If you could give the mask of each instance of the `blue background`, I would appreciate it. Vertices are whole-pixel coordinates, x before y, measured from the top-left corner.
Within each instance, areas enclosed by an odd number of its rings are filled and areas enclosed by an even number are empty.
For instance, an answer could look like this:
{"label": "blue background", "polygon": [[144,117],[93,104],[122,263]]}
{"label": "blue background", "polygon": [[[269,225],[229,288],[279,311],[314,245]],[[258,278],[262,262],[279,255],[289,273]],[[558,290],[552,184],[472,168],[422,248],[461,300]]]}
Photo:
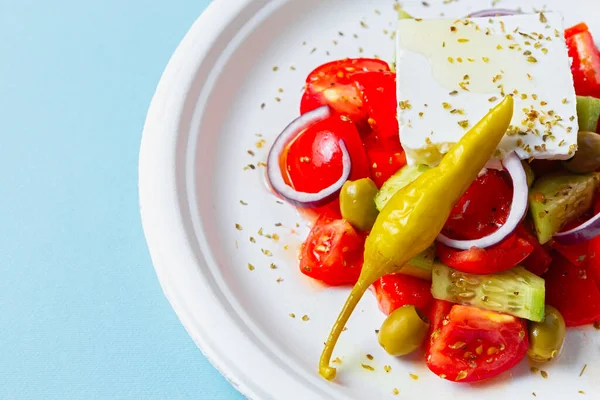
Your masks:
{"label": "blue background", "polygon": [[206,0],[101,0],[0,0],[0,247],[0,399],[243,399],[213,368],[189,338],[164,297],[152,267],[142,231],[138,209],[137,176],[138,151],[145,114],[160,75],[180,39],[210,1]]}

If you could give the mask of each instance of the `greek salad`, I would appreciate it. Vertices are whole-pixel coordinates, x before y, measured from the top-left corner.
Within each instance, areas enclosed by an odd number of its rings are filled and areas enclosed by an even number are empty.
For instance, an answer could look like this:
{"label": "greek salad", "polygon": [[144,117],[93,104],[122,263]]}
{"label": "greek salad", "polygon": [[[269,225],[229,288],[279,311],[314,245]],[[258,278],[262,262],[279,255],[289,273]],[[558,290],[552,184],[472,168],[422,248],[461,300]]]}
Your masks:
{"label": "greek salad", "polygon": [[526,356],[537,362],[550,362],[561,354],[567,328],[600,323],[600,225],[600,53],[585,22],[565,30],[561,14],[551,12],[528,14],[496,9],[477,13],[461,19],[419,19],[400,12],[394,63],[367,58],[337,60],[319,66],[309,74],[300,103],[300,116],[288,125],[277,138],[270,151],[267,168],[270,186],[282,199],[317,216],[300,252],[300,272],[331,286],[351,285],[351,292],[327,340],[318,369],[324,379],[335,379],[335,370],[330,363],[334,345],[360,298],[370,289],[386,318],[378,332],[379,343],[390,356],[399,357],[419,351],[432,372],[452,382],[473,382],[491,378],[515,366]]}

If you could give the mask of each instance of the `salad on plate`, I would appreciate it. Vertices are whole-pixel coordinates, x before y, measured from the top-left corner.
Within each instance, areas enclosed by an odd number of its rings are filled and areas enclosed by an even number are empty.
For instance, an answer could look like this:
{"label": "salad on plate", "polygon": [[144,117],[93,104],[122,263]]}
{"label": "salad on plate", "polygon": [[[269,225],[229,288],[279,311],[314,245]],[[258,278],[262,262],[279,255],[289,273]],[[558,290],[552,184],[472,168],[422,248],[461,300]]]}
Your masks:
{"label": "salad on plate", "polygon": [[486,380],[514,367],[526,356],[537,362],[550,362],[560,356],[567,328],[600,322],[600,219],[600,53],[585,22],[565,30],[562,16],[556,12],[522,13],[497,9],[475,13],[463,19],[418,19],[401,11],[396,38],[396,58],[393,64],[371,58],[345,59],[322,64],[309,74],[300,103],[300,116],[285,128],[271,147],[267,164],[269,184],[281,198],[314,216],[314,224],[301,249],[299,268],[303,274],[332,286],[353,287],[325,344],[318,369],[323,378],[333,380],[337,372],[330,363],[335,344],[361,297],[370,289],[387,317],[378,332],[379,343],[390,356],[400,357],[419,351],[430,371],[454,383]]}

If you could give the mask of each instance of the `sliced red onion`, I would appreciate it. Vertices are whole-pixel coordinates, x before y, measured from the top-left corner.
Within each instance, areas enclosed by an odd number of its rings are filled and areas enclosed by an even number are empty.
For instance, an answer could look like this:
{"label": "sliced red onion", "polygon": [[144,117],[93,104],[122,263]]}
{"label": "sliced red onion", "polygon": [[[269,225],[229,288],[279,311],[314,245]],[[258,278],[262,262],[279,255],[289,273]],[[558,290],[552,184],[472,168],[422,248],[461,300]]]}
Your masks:
{"label": "sliced red onion", "polygon": [[521,12],[515,10],[505,9],[486,9],[469,14],[468,17],[471,18],[493,17],[500,16],[509,16],[514,15],[521,14]]}
{"label": "sliced red onion", "polygon": [[582,224],[574,228],[567,231],[558,233],[554,235],[554,239],[558,242],[565,245],[572,245],[588,241],[600,235],[600,214],[598,214],[593,217]]}
{"label": "sliced red onion", "polygon": [[526,174],[520,159],[515,152],[512,152],[505,157],[502,163],[505,169],[511,176],[513,187],[513,195],[509,213],[507,220],[498,230],[489,235],[479,239],[473,240],[453,240],[442,234],[437,237],[437,240],[445,245],[456,249],[465,250],[471,249],[472,247],[485,248],[492,246],[502,241],[514,231],[525,215],[528,204],[528,188]]}
{"label": "sliced red onion", "polygon": [[342,155],[342,160],[343,170],[339,179],[333,184],[317,193],[309,193],[297,191],[285,183],[282,174],[279,162],[281,155],[289,143],[305,130],[311,126],[330,117],[333,114],[328,106],[323,106],[301,116],[288,125],[276,139],[270,151],[267,162],[267,175],[273,190],[285,200],[298,207],[307,208],[314,208],[331,202],[339,192],[349,177],[351,172],[351,159],[345,144],[342,139],[338,142]]}

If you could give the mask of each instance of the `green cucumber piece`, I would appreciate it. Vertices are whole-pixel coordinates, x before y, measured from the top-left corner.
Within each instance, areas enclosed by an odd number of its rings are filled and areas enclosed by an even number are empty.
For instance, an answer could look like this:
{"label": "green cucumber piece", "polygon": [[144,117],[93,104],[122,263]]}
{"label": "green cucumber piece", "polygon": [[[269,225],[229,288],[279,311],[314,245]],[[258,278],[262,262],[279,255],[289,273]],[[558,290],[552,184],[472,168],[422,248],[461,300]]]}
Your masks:
{"label": "green cucumber piece", "polygon": [[508,314],[538,322],[543,321],[545,313],[545,280],[521,267],[517,267],[500,273],[488,275],[479,275],[463,273],[453,269],[437,261],[433,266],[432,281],[432,294],[434,298],[460,304],[470,305],[489,310]]}
{"label": "green cucumber piece", "polygon": [[434,263],[435,257],[435,248],[433,245],[427,249],[423,252],[419,254],[409,261],[399,272],[405,275],[408,275],[425,280],[431,280],[432,272],[432,268]]}
{"label": "green cucumber piece", "polygon": [[393,196],[397,192],[418,178],[423,173],[429,169],[429,167],[425,165],[406,165],[387,180],[381,188],[375,198],[375,203],[378,210],[382,211],[386,204]]}
{"label": "green cucumber piece", "polygon": [[529,194],[529,200],[530,212],[534,222],[539,242],[545,244],[570,221],[581,216],[591,208],[594,196],[599,186],[599,176],[596,172],[580,175],[567,172],[559,172],[542,177],[536,181]]}
{"label": "green cucumber piece", "polygon": [[600,99],[587,96],[577,96],[577,111],[579,126],[579,130],[582,131],[597,132],[598,123],[600,118]]}

